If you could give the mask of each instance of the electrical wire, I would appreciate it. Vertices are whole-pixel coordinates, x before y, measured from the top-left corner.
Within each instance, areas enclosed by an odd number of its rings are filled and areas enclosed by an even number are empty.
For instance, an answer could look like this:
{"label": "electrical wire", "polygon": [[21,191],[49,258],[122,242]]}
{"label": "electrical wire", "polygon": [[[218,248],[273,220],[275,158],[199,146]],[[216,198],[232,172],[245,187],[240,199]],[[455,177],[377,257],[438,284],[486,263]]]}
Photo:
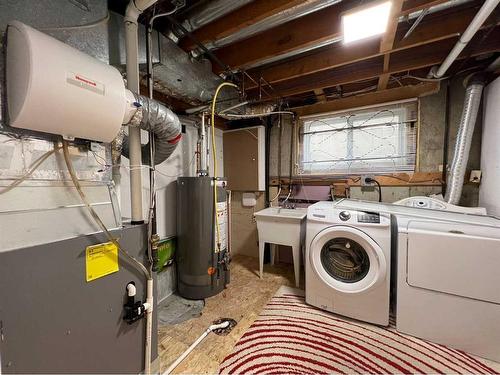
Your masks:
{"label": "electrical wire", "polygon": [[211,116],[212,138],[212,151],[214,170],[214,208],[216,228],[217,242],[217,250],[220,250],[220,244],[221,246],[220,237],[219,222],[218,218],[217,203],[217,186],[216,182],[217,178],[217,162],[216,151],[215,128],[215,121],[217,98],[220,91],[223,87],[233,87],[237,89],[239,88],[236,84],[228,82],[223,82],[218,86],[216,90],[212,101],[211,110]]}
{"label": "electrical wire", "polygon": [[24,181],[33,174],[34,171],[46,160],[57,151],[62,147],[56,147],[55,146],[54,149],[47,152],[41,156],[30,166],[28,171],[24,173],[21,177],[17,179],[12,183],[4,188],[0,190],[0,194],[2,194],[6,193],[22,183]]}
{"label": "electrical wire", "polygon": [[378,187],[378,201],[381,202],[382,202],[382,195],[381,186],[379,182],[376,179],[369,177],[365,179],[366,184],[367,183],[375,183]]}
{"label": "electrical wire", "polygon": [[86,196],[78,179],[71,160],[69,152],[68,142],[64,139],[62,142],[63,153],[65,162],[72,181],[83,203],[84,203],[92,217],[97,224],[105,234],[109,241],[115,245],[121,254],[130,260],[132,264],[136,266],[139,270],[143,272],[148,280],[152,280],[152,275],[148,269],[140,262],[126,251],[111,234],[97,213],[90,204]]}
{"label": "electrical wire", "polygon": [[240,114],[226,113],[222,114],[222,110],[218,115],[219,115],[224,118],[233,119],[240,119],[238,118],[244,119],[260,117],[264,117],[266,116],[280,114],[280,115],[285,114],[287,114],[293,116],[295,115],[295,113],[290,111],[278,111],[261,113],[253,114]]}

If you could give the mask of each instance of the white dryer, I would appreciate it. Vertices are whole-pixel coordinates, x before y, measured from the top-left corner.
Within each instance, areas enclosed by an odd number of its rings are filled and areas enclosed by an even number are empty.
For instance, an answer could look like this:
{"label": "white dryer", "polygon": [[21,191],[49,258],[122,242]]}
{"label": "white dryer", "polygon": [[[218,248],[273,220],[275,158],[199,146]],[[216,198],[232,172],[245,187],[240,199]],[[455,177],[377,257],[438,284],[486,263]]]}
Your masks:
{"label": "white dryer", "polygon": [[380,325],[389,325],[389,306],[391,251],[391,216],[370,210],[353,210],[336,207],[336,202],[319,202],[308,208],[306,236],[305,272],[306,276],[305,294],[307,303],[325,310],[345,316]]}
{"label": "white dryer", "polygon": [[397,278],[396,299],[396,327],[398,331],[458,349],[500,362],[500,219],[486,216],[403,206],[351,200],[343,200],[337,203],[338,208],[355,210],[364,209],[382,213],[391,214],[397,223],[396,245],[394,243],[393,262],[396,267],[391,274]]}
{"label": "white dryer", "polygon": [[449,213],[445,215],[436,213],[432,217],[427,219],[402,215],[398,216],[398,256],[397,311],[396,318],[398,331],[452,347],[496,361],[500,360],[500,220],[491,217]]}

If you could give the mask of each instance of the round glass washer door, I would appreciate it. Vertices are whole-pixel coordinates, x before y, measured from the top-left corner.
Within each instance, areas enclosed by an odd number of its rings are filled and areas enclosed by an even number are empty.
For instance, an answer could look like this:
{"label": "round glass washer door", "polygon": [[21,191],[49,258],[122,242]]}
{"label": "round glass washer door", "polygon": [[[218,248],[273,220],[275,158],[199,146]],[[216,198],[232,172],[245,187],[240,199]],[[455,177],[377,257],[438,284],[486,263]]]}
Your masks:
{"label": "round glass washer door", "polygon": [[361,293],[375,287],[386,278],[386,262],[382,249],[365,233],[355,228],[344,226],[336,226],[325,229],[318,234],[311,243],[309,257],[314,270],[323,281],[339,292],[350,293]]}

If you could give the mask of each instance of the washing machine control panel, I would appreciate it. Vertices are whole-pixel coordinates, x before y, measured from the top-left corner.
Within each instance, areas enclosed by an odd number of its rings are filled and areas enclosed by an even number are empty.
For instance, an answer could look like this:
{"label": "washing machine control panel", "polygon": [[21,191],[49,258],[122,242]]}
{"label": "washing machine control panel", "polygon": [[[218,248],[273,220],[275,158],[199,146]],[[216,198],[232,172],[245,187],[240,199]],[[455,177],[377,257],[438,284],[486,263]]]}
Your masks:
{"label": "washing machine control panel", "polygon": [[380,223],[380,215],[379,213],[365,212],[358,212],[357,219],[358,223]]}

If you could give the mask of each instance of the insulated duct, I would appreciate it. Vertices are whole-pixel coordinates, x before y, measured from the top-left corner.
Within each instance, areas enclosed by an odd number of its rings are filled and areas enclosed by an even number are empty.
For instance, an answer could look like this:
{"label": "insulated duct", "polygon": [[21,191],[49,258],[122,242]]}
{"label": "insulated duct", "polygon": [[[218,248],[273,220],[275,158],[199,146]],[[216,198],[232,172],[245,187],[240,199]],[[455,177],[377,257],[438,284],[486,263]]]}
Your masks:
{"label": "insulated duct", "polygon": [[[160,164],[168,158],[174,151],[181,138],[181,124],[179,119],[176,114],[159,102],[140,95],[136,95],[136,101],[139,107],[137,112],[128,125],[152,132],[154,137],[154,165]],[[150,164],[149,147],[149,143],[141,147],[142,162],[145,164]],[[129,140],[126,135],[123,141],[122,152],[125,157],[129,158]]]}
{"label": "insulated duct", "polygon": [[445,200],[451,204],[458,205],[461,197],[464,179],[476,120],[480,105],[482,93],[485,83],[481,76],[473,76],[468,83],[466,90],[464,104],[457,135],[454,154],[447,178],[447,187],[445,196]]}
{"label": "insulated duct", "polygon": [[[224,16],[251,2],[251,0],[212,0],[210,1],[206,1],[199,6],[196,6],[186,17],[182,22],[182,26],[190,32],[195,30],[215,20]],[[183,33],[175,29],[167,36],[175,42],[184,34]]]}
{"label": "insulated duct", "polygon": [[[341,2],[343,0],[310,0],[282,10],[249,26],[240,29],[231,34],[204,44],[209,49],[217,49],[240,40],[248,38],[261,32],[314,12]],[[203,51],[197,49],[191,52],[196,57],[199,55],[203,54]]]}

